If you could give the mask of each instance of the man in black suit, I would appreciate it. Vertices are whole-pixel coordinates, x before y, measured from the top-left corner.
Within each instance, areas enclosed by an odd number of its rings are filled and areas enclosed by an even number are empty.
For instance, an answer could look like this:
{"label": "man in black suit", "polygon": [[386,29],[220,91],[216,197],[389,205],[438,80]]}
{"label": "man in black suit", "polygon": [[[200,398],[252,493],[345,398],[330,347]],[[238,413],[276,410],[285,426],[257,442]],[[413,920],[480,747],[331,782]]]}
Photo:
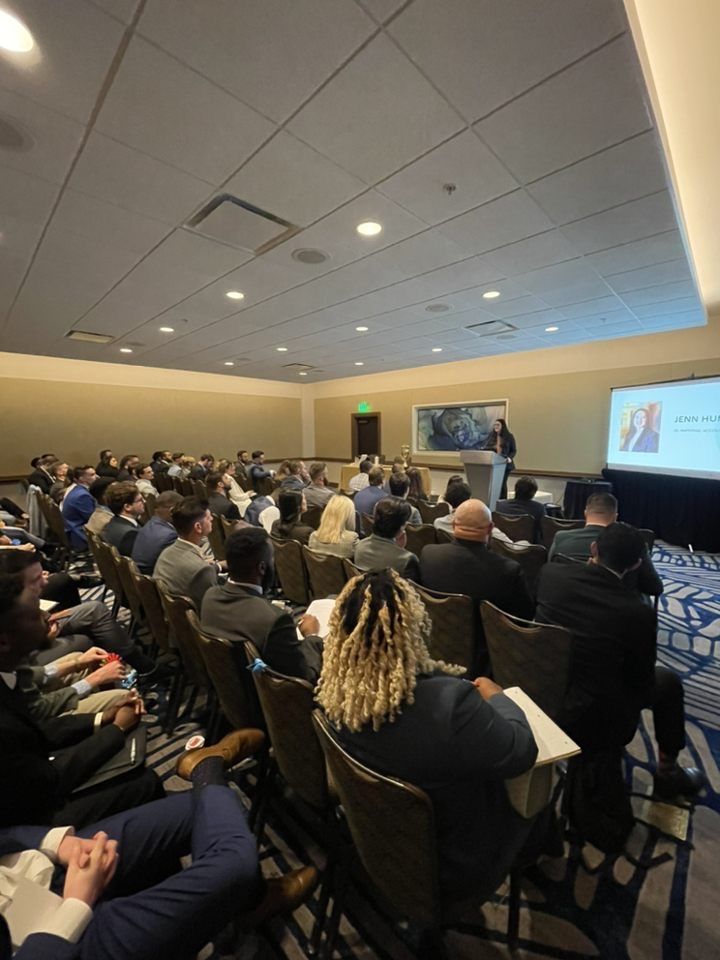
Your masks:
{"label": "man in black suit", "polygon": [[[516,561],[504,558],[490,551],[488,545],[492,534],[493,526],[490,510],[481,500],[471,498],[461,503],[452,515],[455,543],[429,545],[424,548],[420,561],[420,573],[421,583],[431,589],[446,593],[465,594],[480,602],[487,600],[507,613],[525,619],[532,618],[533,605],[521,567]],[[481,618],[478,611],[476,631],[477,667],[486,667],[487,652]]]}
{"label": "man in black suit", "polygon": [[641,534],[632,526],[616,522],[602,528],[592,546],[592,558],[588,564],[545,564],[538,582],[536,620],[561,625],[575,634],[567,711],[567,729],[588,754],[624,747],[634,736],[642,707],[652,707],[660,764],[655,776],[655,794],[664,797],[696,794],[705,783],[700,770],[680,768],[676,758],[685,745],[683,690],[681,680],[672,670],[656,663],[656,614],[624,582],[627,574],[640,568],[645,544]]}
{"label": "man in black suit", "polygon": [[530,516],[535,520],[533,543],[540,543],[542,538],[542,519],[546,514],[545,506],[533,499],[538,489],[537,482],[531,477],[523,476],[516,481],[513,499],[497,500],[496,509],[498,513],[510,516]]}
{"label": "man in black suit", "polygon": [[214,456],[206,453],[201,456],[197,464],[190,470],[190,477],[193,479],[204,480],[213,469],[214,465]]}
{"label": "man in black suit", "polygon": [[211,513],[221,516],[230,521],[241,519],[237,505],[232,502],[228,497],[222,473],[215,472],[207,475],[205,480],[208,498],[208,505]]}
{"label": "man in black suit", "polygon": [[[317,618],[306,614],[297,624],[303,639],[299,638],[291,616],[282,608],[264,598],[264,588],[274,583],[273,544],[264,529],[248,527],[232,533],[225,542],[229,579],[225,584],[210,588],[203,598],[201,619],[203,628],[212,634],[236,643],[251,640],[268,666],[281,673],[304,679],[313,684],[317,683],[322,663],[322,639],[318,636],[319,624]],[[243,669],[242,676],[250,676]]]}
{"label": "man in black suit", "polygon": [[42,722],[35,721],[28,710],[23,692],[18,688],[16,668],[20,661],[47,643],[46,625],[36,602],[23,599],[23,582],[19,576],[0,575],[0,750],[3,760],[0,770],[0,827],[21,823],[82,825],[113,813],[163,796],[162,784],[152,771],[139,768],[121,778],[72,794],[124,746],[126,733],[138,725],[142,704],[135,694],[128,693],[128,702],[97,715],[84,714],[61,717]]}
{"label": "man in black suit", "polygon": [[139,518],[144,511],[144,500],[135,483],[127,481],[112,483],[106,490],[105,501],[114,516],[105,527],[102,533],[102,539],[116,548],[121,555],[131,557],[133,545],[139,529]]}
{"label": "man in black suit", "polygon": [[235,464],[235,476],[237,481],[244,490],[250,489],[251,484],[250,478],[248,472],[251,462],[250,453],[246,450],[239,450],[237,453],[237,460]]}
{"label": "man in black suit", "polygon": [[48,454],[37,458],[34,462],[34,469],[28,478],[28,483],[39,487],[43,493],[49,495],[50,489],[55,481],[48,469],[53,463],[57,462],[57,456]]}

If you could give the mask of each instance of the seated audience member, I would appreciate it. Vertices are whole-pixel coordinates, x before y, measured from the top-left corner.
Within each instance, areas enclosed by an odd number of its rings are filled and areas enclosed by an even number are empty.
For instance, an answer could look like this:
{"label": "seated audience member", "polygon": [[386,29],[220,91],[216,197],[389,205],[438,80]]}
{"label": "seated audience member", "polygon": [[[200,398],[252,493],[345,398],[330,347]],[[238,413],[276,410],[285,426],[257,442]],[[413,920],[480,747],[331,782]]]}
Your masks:
{"label": "seated audience member", "polygon": [[108,476],[117,480],[119,471],[117,458],[110,449],[101,451],[99,461],[96,467],[96,472],[97,476]]}
{"label": "seated audience member", "polygon": [[56,456],[47,454],[36,459],[33,471],[28,478],[28,484],[36,486],[40,488],[42,492],[48,495],[55,480],[50,471],[50,467],[58,460]]}
{"label": "seated audience member", "polygon": [[273,471],[265,469],[263,465],[265,457],[264,450],[257,450],[252,453],[252,462],[248,468],[248,476],[254,492],[260,492],[260,482],[265,479],[273,477]]}
{"label": "seated audience member", "polygon": [[214,455],[206,453],[206,454],[201,455],[197,463],[192,469],[189,476],[193,479],[204,480],[209,473],[213,472],[215,460]]}
{"label": "seated audience member", "polygon": [[535,740],[523,713],[489,678],[481,677],[470,683],[459,678],[465,669],[431,659],[427,645],[431,627],[428,615],[414,588],[390,569],[353,578],[342,591],[330,619],[317,698],[343,748],[364,765],[384,775],[408,781],[429,793],[434,812],[441,897],[477,894],[479,900],[491,894],[508,874],[534,824],[513,812],[504,782],[531,769],[538,753]]}
{"label": "seated audience member", "polygon": [[[303,867],[280,877],[264,880],[259,869],[256,843],[239,796],[226,785],[223,771],[258,751],[264,742],[261,730],[246,729],[232,732],[214,746],[184,753],[177,763],[176,774],[192,783],[192,790],[179,791],[165,799],[98,821],[75,832],[81,824],[68,818],[69,827],[48,833],[44,827],[23,826],[3,831],[0,837],[0,864],[6,880],[0,914],[6,912],[10,941],[18,947],[17,960],[117,960],[121,957],[149,960],[193,957],[232,921],[240,920],[245,930],[278,913],[294,910],[314,891],[318,878],[315,868]],[[23,945],[14,919],[18,914],[33,915],[35,922]],[[181,870],[180,858],[192,853],[192,862]],[[25,885],[12,883],[25,873]],[[53,863],[59,871],[53,878]]]}
{"label": "seated audience member", "polygon": [[261,517],[262,513],[269,507],[276,507],[274,500],[270,497],[262,495],[256,495],[245,511],[244,520],[249,523],[258,527],[262,527]]}
{"label": "seated audience member", "polygon": [[181,459],[181,479],[185,479],[189,478],[192,471],[196,465],[196,461],[194,457],[187,455]]}
{"label": "seated audience member", "polygon": [[369,482],[369,473],[372,467],[372,462],[366,458],[361,461],[358,468],[358,473],[352,476],[348,482],[348,486],[352,492],[358,492],[366,488]]}
{"label": "seated audience member", "polygon": [[206,501],[193,497],[185,497],[172,511],[171,520],[178,533],[177,539],[163,550],[157,560],[153,575],[172,596],[188,596],[193,602],[197,611],[201,610],[202,600],[207,590],[218,584],[218,564],[205,558],[200,545],[212,530],[212,517]]}
{"label": "seated audience member", "polygon": [[313,462],[310,467],[309,473],[310,479],[310,484],[304,490],[306,501],[308,507],[324,507],[335,496],[335,492],[327,485],[327,475],[326,464],[323,462]]}
{"label": "seated audience member", "polygon": [[149,496],[157,497],[158,491],[153,482],[155,475],[151,464],[138,464],[136,471],[136,486],[145,500]]}
{"label": "seated audience member", "polygon": [[28,513],[12,500],[5,497],[0,497],[0,519],[12,526],[23,525],[28,523],[29,519]]}
{"label": "seated audience member", "polygon": [[135,483],[128,481],[118,481],[108,487],[105,496],[106,502],[113,514],[113,518],[105,527],[101,535],[103,540],[115,547],[122,556],[131,556],[133,544],[139,529],[139,519],[144,511],[144,500]]}
{"label": "seated audience member", "polygon": [[530,515],[535,521],[534,543],[540,543],[542,539],[542,529],[541,520],[546,514],[545,506],[533,499],[538,489],[537,483],[532,477],[522,476],[516,481],[513,499],[498,500],[496,506],[496,512],[510,516]]}
{"label": "seated audience member", "polygon": [[168,490],[158,494],[153,515],[147,523],[139,529],[132,546],[131,556],[141,573],[153,574],[156,562],[162,551],[176,540],[178,535],[175,527],[171,522],[172,511],[183,499],[181,495],[175,491]]}
{"label": "seated audience member", "polygon": [[282,490],[278,499],[278,507],[280,511],[280,517],[272,524],[271,533],[273,537],[283,540],[295,540],[307,545],[313,528],[301,522],[301,516],[306,507],[305,500],[303,493],[295,490]]}
{"label": "seated audience member", "polygon": [[[304,639],[299,640],[292,617],[281,607],[275,605],[264,597],[264,591],[272,586],[274,581],[274,562],[272,542],[264,530],[245,528],[229,535],[225,542],[229,578],[226,583],[208,590],[202,602],[202,627],[211,634],[239,644],[248,639],[256,646],[262,658],[272,669],[287,675],[301,678],[315,684],[319,675],[322,659],[322,640],[318,635],[319,623],[316,617],[305,614],[297,625]],[[244,666],[243,656],[238,662]]]}
{"label": "seated audience member", "polygon": [[301,475],[303,464],[299,461],[287,461],[287,474],[283,478],[280,485],[280,489],[300,492],[304,491],[306,485]]}
{"label": "seated audience member", "polygon": [[251,486],[250,478],[248,474],[248,469],[251,462],[250,453],[246,450],[242,449],[237,452],[237,459],[235,463],[235,474],[238,483],[246,490]]}
{"label": "seated audience member", "polygon": [[208,496],[208,504],[212,513],[226,518],[231,521],[240,519],[240,514],[236,505],[229,499],[224,482],[223,474],[218,472],[206,474],[205,480]]}
{"label": "seated audience member", "polygon": [[65,527],[71,547],[79,551],[85,551],[89,548],[84,528],[95,510],[96,502],[88,490],[96,478],[96,471],[90,464],[74,468],[73,475],[75,484],[66,494],[62,502],[62,511]]}
{"label": "seated audience member", "polygon": [[447,493],[454,484],[459,483],[465,483],[466,479],[464,475],[451,475],[447,480],[445,492],[438,497],[438,503],[446,502]]}
{"label": "seated audience member", "polygon": [[406,472],[410,482],[409,497],[416,500],[428,501],[429,498],[424,489],[422,475],[417,467],[410,466]]}
{"label": "seated audience member", "polygon": [[156,451],[152,454],[151,465],[154,475],[162,474],[166,474],[172,462],[172,454],[168,451]]}
{"label": "seated audience member", "polygon": [[279,465],[274,474],[274,479],[279,485],[290,473],[289,466],[290,468],[290,461],[285,458]]}
{"label": "seated audience member", "polygon": [[[551,561],[559,554],[580,560],[590,559],[592,545],[604,528],[617,521],[618,513],[618,501],[611,493],[598,493],[590,496],[587,501],[584,513],[585,517],[585,527],[556,533],[547,558]],[[659,597],[663,592],[663,584],[653,565],[646,544],[644,544],[640,563],[638,567],[628,571],[623,580],[625,586],[642,594]]]}
{"label": "seated audience member", "polygon": [[[490,551],[488,546],[493,528],[491,513],[485,504],[477,499],[468,499],[460,504],[452,513],[454,542],[425,546],[420,561],[420,582],[430,589],[445,593],[466,594],[479,603],[486,599],[507,613],[525,619],[532,619],[533,605],[522,569],[516,561],[504,558]],[[476,647],[479,663],[484,663],[486,646],[481,619],[478,615],[476,622]]]}
{"label": "seated audience member", "polygon": [[[388,482],[389,489],[391,496],[405,500],[409,497],[410,483],[408,476],[402,470],[391,472]],[[410,505],[411,509],[411,514],[409,522],[412,525],[418,525],[422,524],[422,518],[416,506]]]}
{"label": "seated audience member", "polygon": [[184,452],[177,452],[172,454],[171,463],[167,470],[168,476],[172,477],[183,478],[183,473],[182,462],[185,456]]}
{"label": "seated audience member", "polygon": [[138,455],[124,455],[120,462],[117,477],[118,481],[130,481],[135,482],[137,477],[136,473],[138,465],[140,464],[140,459]]}
{"label": "seated audience member", "polygon": [[624,747],[635,735],[642,707],[652,708],[660,761],[654,780],[656,795],[667,798],[698,793],[705,781],[700,770],[680,768],[676,758],[685,745],[684,699],[681,680],[673,670],[656,663],[657,614],[622,582],[628,572],[639,569],[644,555],[644,541],[637,528],[617,522],[602,527],[591,547],[590,564],[545,564],[538,583],[536,620],[566,627],[575,634],[569,696],[572,707],[563,725],[587,754]]}
{"label": "seated audience member", "polygon": [[405,527],[409,520],[411,513],[410,505],[405,501],[386,496],[375,505],[373,534],[356,545],[354,563],[360,569],[366,571],[380,570],[391,567],[407,579],[419,580],[419,565],[417,556],[406,549],[406,538]]}
{"label": "seated audience member", "polygon": [[218,472],[222,474],[224,484],[228,497],[237,508],[241,518],[243,517],[254,496],[254,492],[246,492],[236,479],[236,465],[228,460],[224,459],[218,462],[217,468]]}
{"label": "seated audience member", "polygon": [[100,477],[95,479],[89,488],[89,491],[95,502],[95,508],[93,512],[85,525],[92,532],[101,537],[104,529],[113,518],[113,514],[105,500],[107,489],[112,483],[117,482],[110,477]]}
{"label": "seated audience member", "polygon": [[359,538],[355,529],[356,521],[355,507],[351,499],[342,495],[333,495],[323,511],[318,529],[311,533],[308,543],[309,548],[315,553],[328,554],[352,560]]}
{"label": "seated audience member", "polygon": [[442,502],[446,502],[450,508],[450,512],[446,515],[434,518],[433,525],[438,529],[442,530],[453,536],[453,513],[461,504],[472,498],[472,493],[470,487],[462,478],[458,478],[454,483],[448,483]]}
{"label": "seated audience member", "polygon": [[53,483],[50,489],[49,494],[56,503],[60,504],[71,483],[69,475],[69,465],[61,461],[57,461],[49,467],[48,471],[53,479]]}
{"label": "seated audience member", "polygon": [[135,694],[128,693],[126,702],[98,715],[80,714],[40,721],[31,717],[23,692],[18,688],[16,669],[21,661],[47,642],[46,625],[36,600],[26,598],[20,577],[0,575],[0,747],[4,761],[0,773],[0,828],[22,823],[57,825],[72,823],[85,824],[95,819],[163,796],[162,786],[154,772],[140,768],[122,777],[73,794],[100,767],[123,748],[126,733],[138,725],[143,704]]}
{"label": "seated audience member", "polygon": [[373,466],[368,473],[368,485],[358,493],[353,500],[358,518],[364,514],[372,517],[376,503],[386,497],[388,493],[383,489],[384,477],[384,473],[382,467],[378,466]]}

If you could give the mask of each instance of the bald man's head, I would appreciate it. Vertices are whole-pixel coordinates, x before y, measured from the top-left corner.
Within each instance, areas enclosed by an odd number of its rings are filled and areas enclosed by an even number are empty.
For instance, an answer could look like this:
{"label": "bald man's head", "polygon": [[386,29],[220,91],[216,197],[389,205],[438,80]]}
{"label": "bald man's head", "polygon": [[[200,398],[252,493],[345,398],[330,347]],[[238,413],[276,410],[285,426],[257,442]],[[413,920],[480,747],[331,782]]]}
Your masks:
{"label": "bald man's head", "polygon": [[467,499],[457,507],[452,515],[453,532],[456,539],[480,542],[487,542],[491,535],[493,527],[491,512],[487,506],[480,499]]}

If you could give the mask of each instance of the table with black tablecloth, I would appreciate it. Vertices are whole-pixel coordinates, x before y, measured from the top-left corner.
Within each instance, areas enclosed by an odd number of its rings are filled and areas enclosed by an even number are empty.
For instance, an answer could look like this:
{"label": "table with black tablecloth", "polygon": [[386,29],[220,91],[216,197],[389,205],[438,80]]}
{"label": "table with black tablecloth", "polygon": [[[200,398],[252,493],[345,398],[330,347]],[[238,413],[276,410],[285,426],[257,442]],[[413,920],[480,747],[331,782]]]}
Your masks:
{"label": "table with black tablecloth", "polygon": [[583,519],[586,502],[591,495],[598,493],[612,493],[612,486],[610,482],[578,478],[567,481],[564,494],[563,505],[564,514],[566,519]]}

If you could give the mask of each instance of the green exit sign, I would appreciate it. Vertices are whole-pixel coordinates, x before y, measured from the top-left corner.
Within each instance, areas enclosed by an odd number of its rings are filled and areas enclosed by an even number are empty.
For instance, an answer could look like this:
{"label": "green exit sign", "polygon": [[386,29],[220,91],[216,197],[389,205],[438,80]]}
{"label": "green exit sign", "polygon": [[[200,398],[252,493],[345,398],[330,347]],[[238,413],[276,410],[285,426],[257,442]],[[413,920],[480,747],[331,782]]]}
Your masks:
{"label": "green exit sign", "polygon": [[369,402],[365,401],[358,402],[358,412],[362,414],[369,413],[371,410],[371,406]]}

